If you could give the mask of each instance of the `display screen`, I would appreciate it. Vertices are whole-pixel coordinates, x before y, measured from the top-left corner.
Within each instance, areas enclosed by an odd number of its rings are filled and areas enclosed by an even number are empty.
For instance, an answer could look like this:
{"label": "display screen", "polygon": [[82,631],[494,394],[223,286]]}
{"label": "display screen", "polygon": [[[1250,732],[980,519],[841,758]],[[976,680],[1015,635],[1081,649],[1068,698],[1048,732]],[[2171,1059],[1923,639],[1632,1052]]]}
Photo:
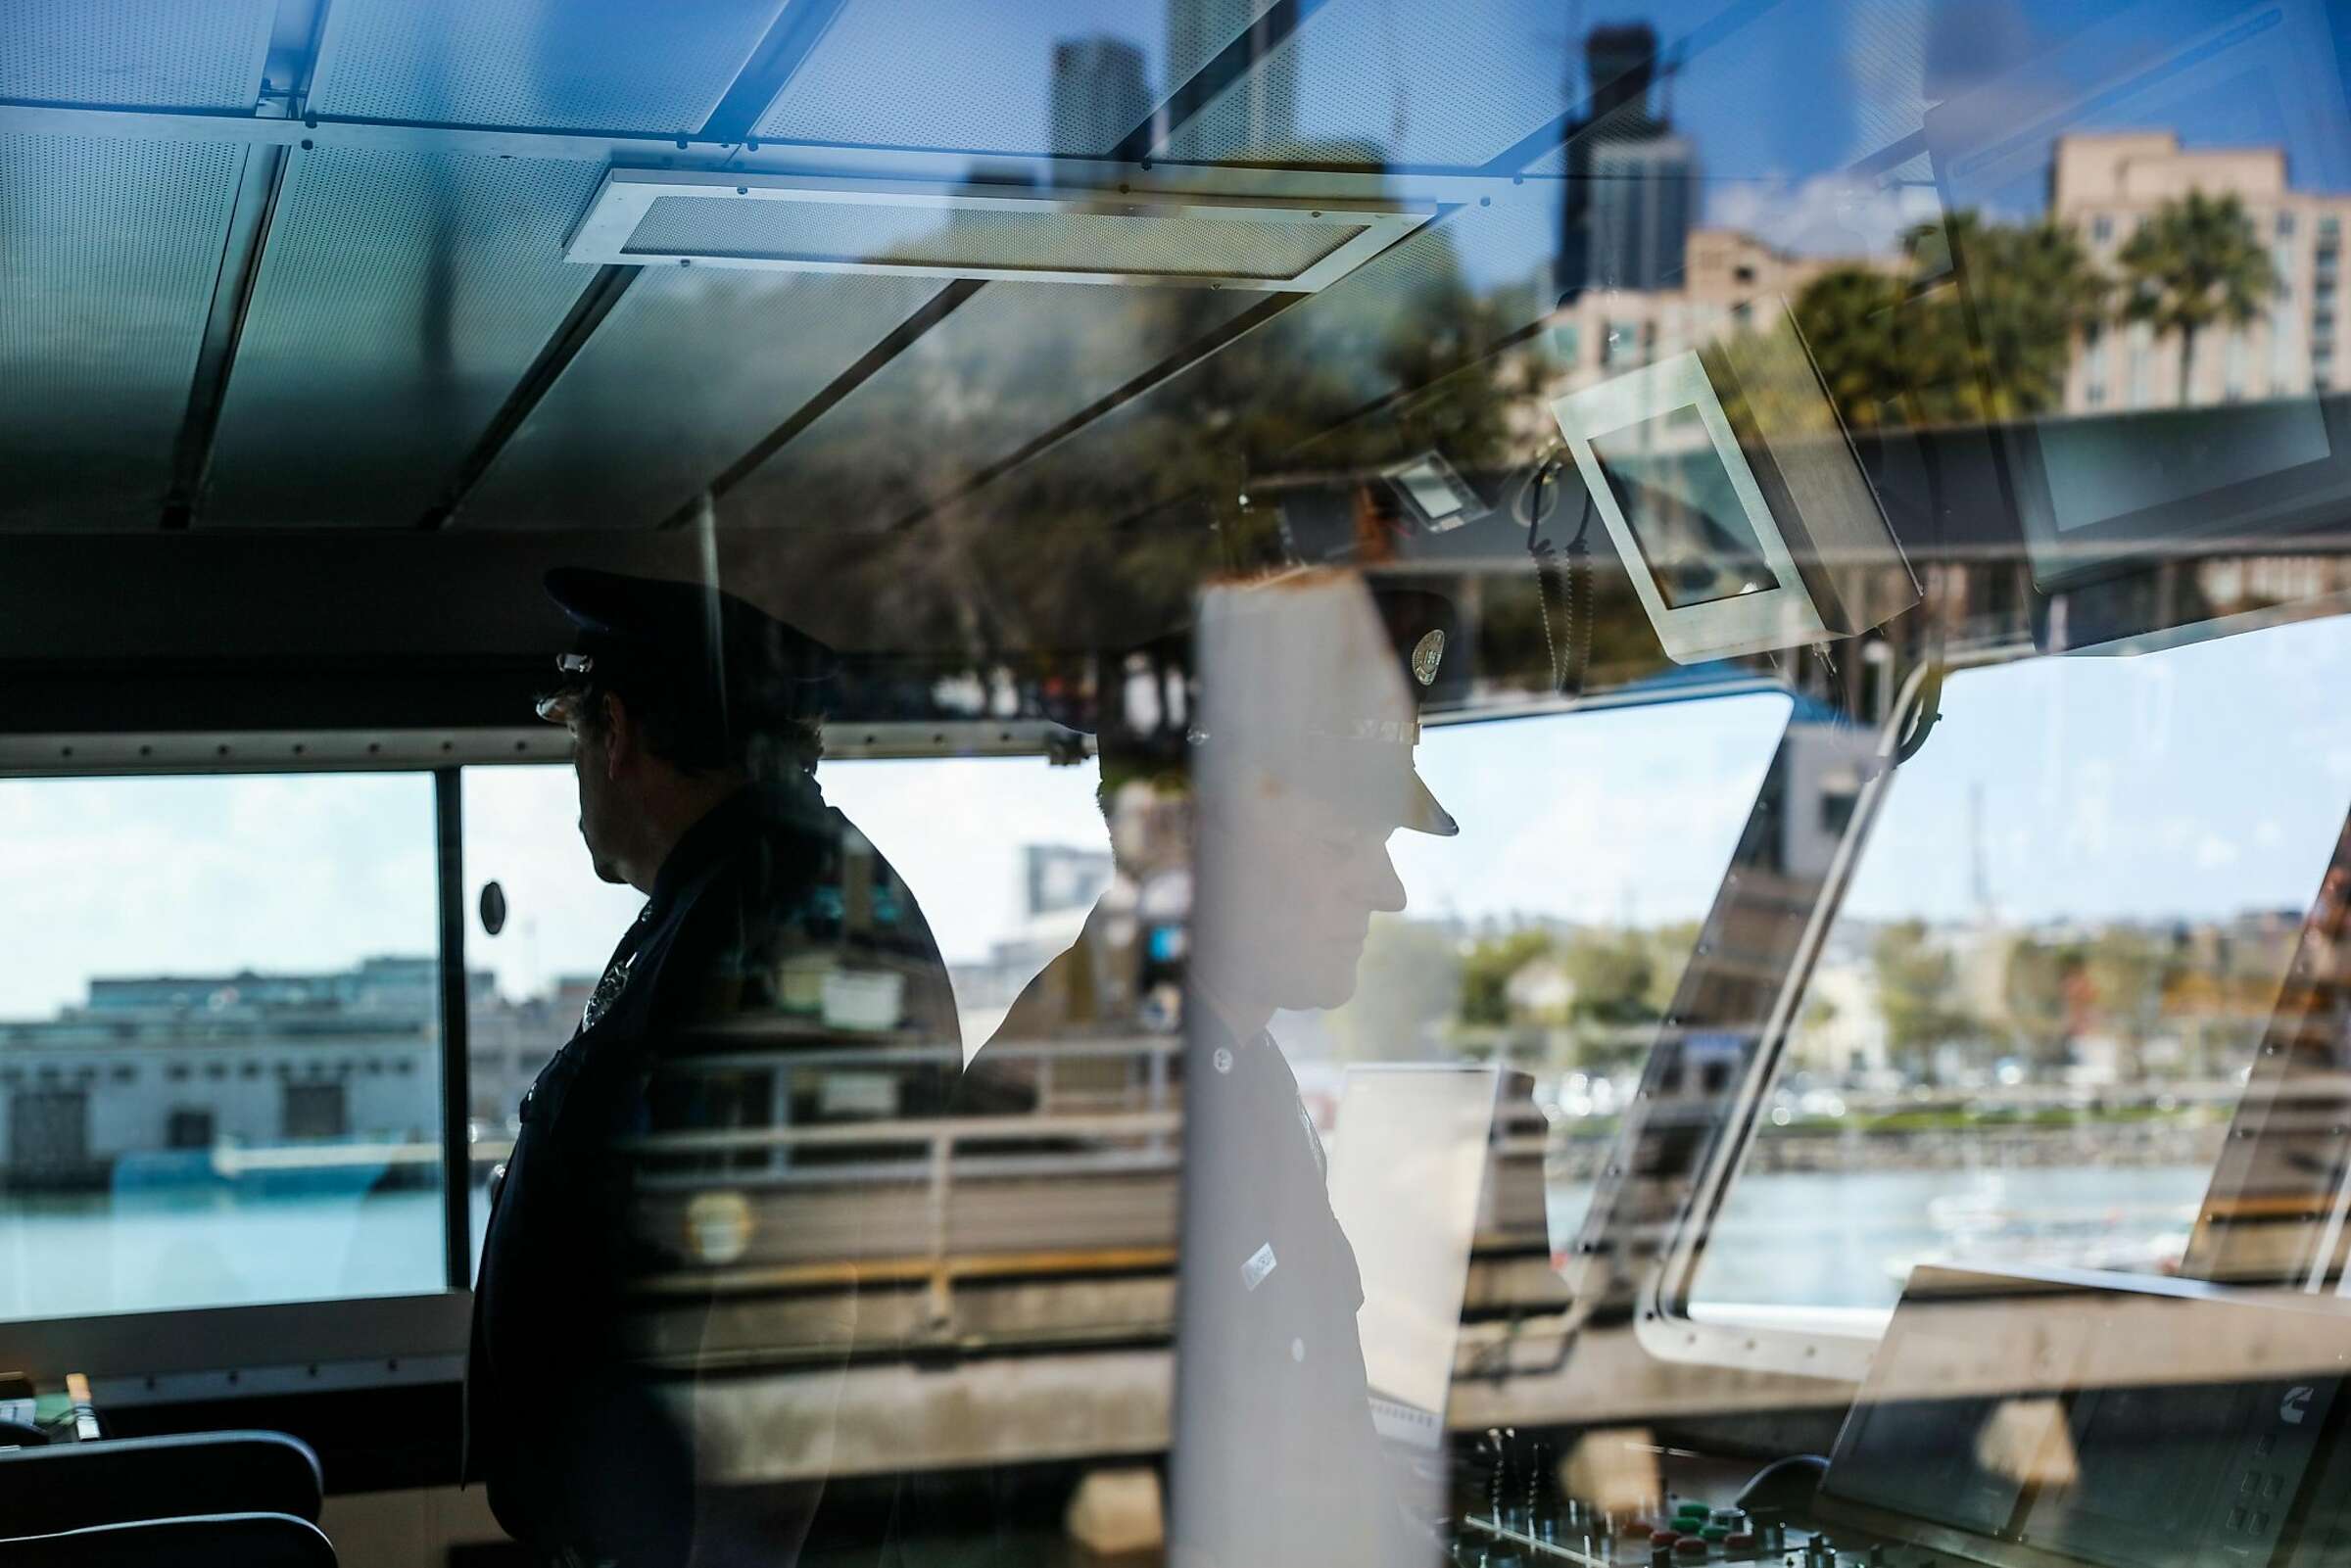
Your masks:
{"label": "display screen", "polygon": [[1770,590],[1778,585],[1746,507],[1695,404],[1592,437],[1594,456],[1662,599],[1670,609],[1713,602]]}
{"label": "display screen", "polygon": [[2056,528],[2069,532],[2331,457],[2332,451],[2321,406],[2315,399],[2294,399],[2248,405],[2143,411],[2133,415],[2046,422],[2039,428],[2040,450]]}
{"label": "display screen", "polygon": [[1402,472],[1397,477],[1431,519],[1443,519],[1463,509],[1463,502],[1444,474],[1431,463],[1424,462]]}

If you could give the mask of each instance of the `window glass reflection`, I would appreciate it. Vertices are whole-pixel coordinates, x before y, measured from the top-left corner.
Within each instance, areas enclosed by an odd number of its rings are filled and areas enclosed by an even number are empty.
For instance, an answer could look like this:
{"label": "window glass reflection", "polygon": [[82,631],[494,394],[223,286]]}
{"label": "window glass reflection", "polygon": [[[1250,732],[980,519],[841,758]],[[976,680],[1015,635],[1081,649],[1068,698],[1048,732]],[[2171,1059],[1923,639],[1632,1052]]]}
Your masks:
{"label": "window glass reflection", "polygon": [[1432,1061],[1494,1062],[1532,1080],[1506,1099],[1485,1223],[1493,1232],[1522,1237],[1532,1230],[1556,1253],[1573,1245],[1604,1160],[1788,716],[1786,697],[1764,691],[1694,702],[1426,728],[1417,754],[1418,772],[1462,825],[1458,839],[1391,839],[1407,907],[1374,918],[1355,998],[1329,1015],[1282,1014],[1273,1024],[1318,1115],[1335,1121],[1345,1067],[1355,1063]]}
{"label": "window glass reflection", "polygon": [[[1029,758],[828,761],[818,775],[826,796],[881,844],[914,889],[949,967],[967,1058],[997,1031],[1016,997],[1071,939],[1110,874],[1090,765],[1059,767]],[[468,883],[500,882],[509,912],[496,937],[474,925],[468,932],[468,966],[476,974],[469,1015],[474,1184],[471,1249],[478,1259],[490,1172],[510,1146],[520,1099],[551,1054],[574,1032],[605,959],[645,904],[643,894],[597,879],[579,835],[576,782],[570,767],[517,765],[465,769],[462,778]],[[1083,1091],[1084,1073],[1065,1070],[1059,1104]],[[843,1071],[829,1094],[853,1096],[855,1073]]]}

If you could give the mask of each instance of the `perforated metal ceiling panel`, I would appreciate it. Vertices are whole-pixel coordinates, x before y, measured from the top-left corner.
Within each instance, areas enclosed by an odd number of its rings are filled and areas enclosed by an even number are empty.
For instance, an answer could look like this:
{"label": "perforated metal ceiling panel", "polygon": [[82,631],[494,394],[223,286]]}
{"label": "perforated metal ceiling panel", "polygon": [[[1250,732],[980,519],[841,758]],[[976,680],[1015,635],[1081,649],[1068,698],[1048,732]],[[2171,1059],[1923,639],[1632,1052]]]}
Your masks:
{"label": "perforated metal ceiling panel", "polygon": [[794,259],[846,263],[861,261],[950,267],[1278,280],[1297,277],[1363,232],[1362,227],[1316,222],[1247,221],[1176,214],[1129,215],[1073,211],[988,212],[787,202],[736,203],[666,195],[653,201],[625,247],[625,255]]}
{"label": "perforated metal ceiling panel", "polygon": [[851,530],[884,527],[961,489],[978,473],[1213,330],[1263,297],[1034,283],[991,283],[781,450],[721,501],[722,518],[731,524],[813,526]]}
{"label": "perforated metal ceiling panel", "polygon": [[[1127,0],[1025,0],[1025,4],[942,9],[932,0],[848,0],[845,10],[759,119],[758,137],[850,144],[1035,154],[1099,155],[1109,152],[1173,87],[1188,79],[1271,4],[1271,0],[1170,0],[1166,6],[1137,7]],[[1086,49],[1056,55],[1062,43],[1107,37],[1131,48]],[[1115,107],[1139,101],[1142,109],[1122,125]]]}
{"label": "perforated metal ceiling panel", "polygon": [[509,442],[459,516],[464,528],[598,527],[651,528],[674,514],[938,290],[937,280],[839,274],[762,273],[666,267],[641,274]]}
{"label": "perforated metal ceiling panel", "polygon": [[0,521],[11,527],[157,527],[244,155],[241,148],[4,135],[0,141]]}
{"label": "perforated metal ceiling panel", "polygon": [[202,522],[237,525],[410,525],[417,521],[596,272],[562,261],[563,238],[603,172],[598,164],[469,156],[393,154],[322,148],[293,154],[228,388]]}
{"label": "perforated metal ceiling panel", "polygon": [[201,5],[182,0],[0,0],[0,98],[91,106],[248,110],[258,102],[276,0],[213,0]]}
{"label": "perforated metal ceiling panel", "polygon": [[1329,0],[1255,68],[1169,139],[1166,156],[1182,161],[1476,167],[1562,112],[1568,60],[1577,43],[1566,34],[1567,14],[1553,0],[1504,0],[1474,7],[1406,4],[1396,0]]}
{"label": "perforated metal ceiling panel", "polygon": [[333,0],[310,103],[319,116],[509,127],[683,133],[699,130],[782,9],[783,0]]}

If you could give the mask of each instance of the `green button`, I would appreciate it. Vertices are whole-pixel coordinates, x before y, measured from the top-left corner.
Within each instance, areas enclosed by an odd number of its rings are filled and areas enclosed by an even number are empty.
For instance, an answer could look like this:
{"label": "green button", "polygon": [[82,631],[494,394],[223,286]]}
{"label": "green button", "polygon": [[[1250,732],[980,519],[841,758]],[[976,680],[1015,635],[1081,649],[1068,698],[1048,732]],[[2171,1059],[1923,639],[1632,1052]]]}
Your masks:
{"label": "green button", "polygon": [[1701,1538],[1708,1543],[1722,1543],[1731,1532],[1727,1526],[1710,1524],[1698,1531]]}

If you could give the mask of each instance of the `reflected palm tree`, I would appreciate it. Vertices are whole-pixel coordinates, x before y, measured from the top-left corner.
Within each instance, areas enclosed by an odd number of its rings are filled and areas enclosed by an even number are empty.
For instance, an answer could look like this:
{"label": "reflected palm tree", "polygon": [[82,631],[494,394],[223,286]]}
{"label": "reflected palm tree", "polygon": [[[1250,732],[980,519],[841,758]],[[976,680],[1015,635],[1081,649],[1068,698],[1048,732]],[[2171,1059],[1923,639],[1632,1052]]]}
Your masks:
{"label": "reflected palm tree", "polygon": [[2279,286],[2275,268],[2239,200],[2233,195],[2214,197],[2192,190],[2181,200],[2167,203],[2131,237],[2118,256],[2126,292],[2121,313],[2125,321],[2149,323],[2159,335],[2177,333],[2181,341],[2180,401],[2183,406],[2190,403],[2196,337],[2214,325],[2242,326],[2252,321]]}
{"label": "reflected palm tree", "polygon": [[2047,221],[2016,225],[1988,223],[1975,212],[1960,212],[1907,234],[1899,270],[1845,265],[1824,273],[1799,292],[1794,309],[1806,342],[1848,428],[2009,421],[2054,411],[2062,402],[2065,375],[2081,334],[2108,315],[2111,290],[2071,227]]}

